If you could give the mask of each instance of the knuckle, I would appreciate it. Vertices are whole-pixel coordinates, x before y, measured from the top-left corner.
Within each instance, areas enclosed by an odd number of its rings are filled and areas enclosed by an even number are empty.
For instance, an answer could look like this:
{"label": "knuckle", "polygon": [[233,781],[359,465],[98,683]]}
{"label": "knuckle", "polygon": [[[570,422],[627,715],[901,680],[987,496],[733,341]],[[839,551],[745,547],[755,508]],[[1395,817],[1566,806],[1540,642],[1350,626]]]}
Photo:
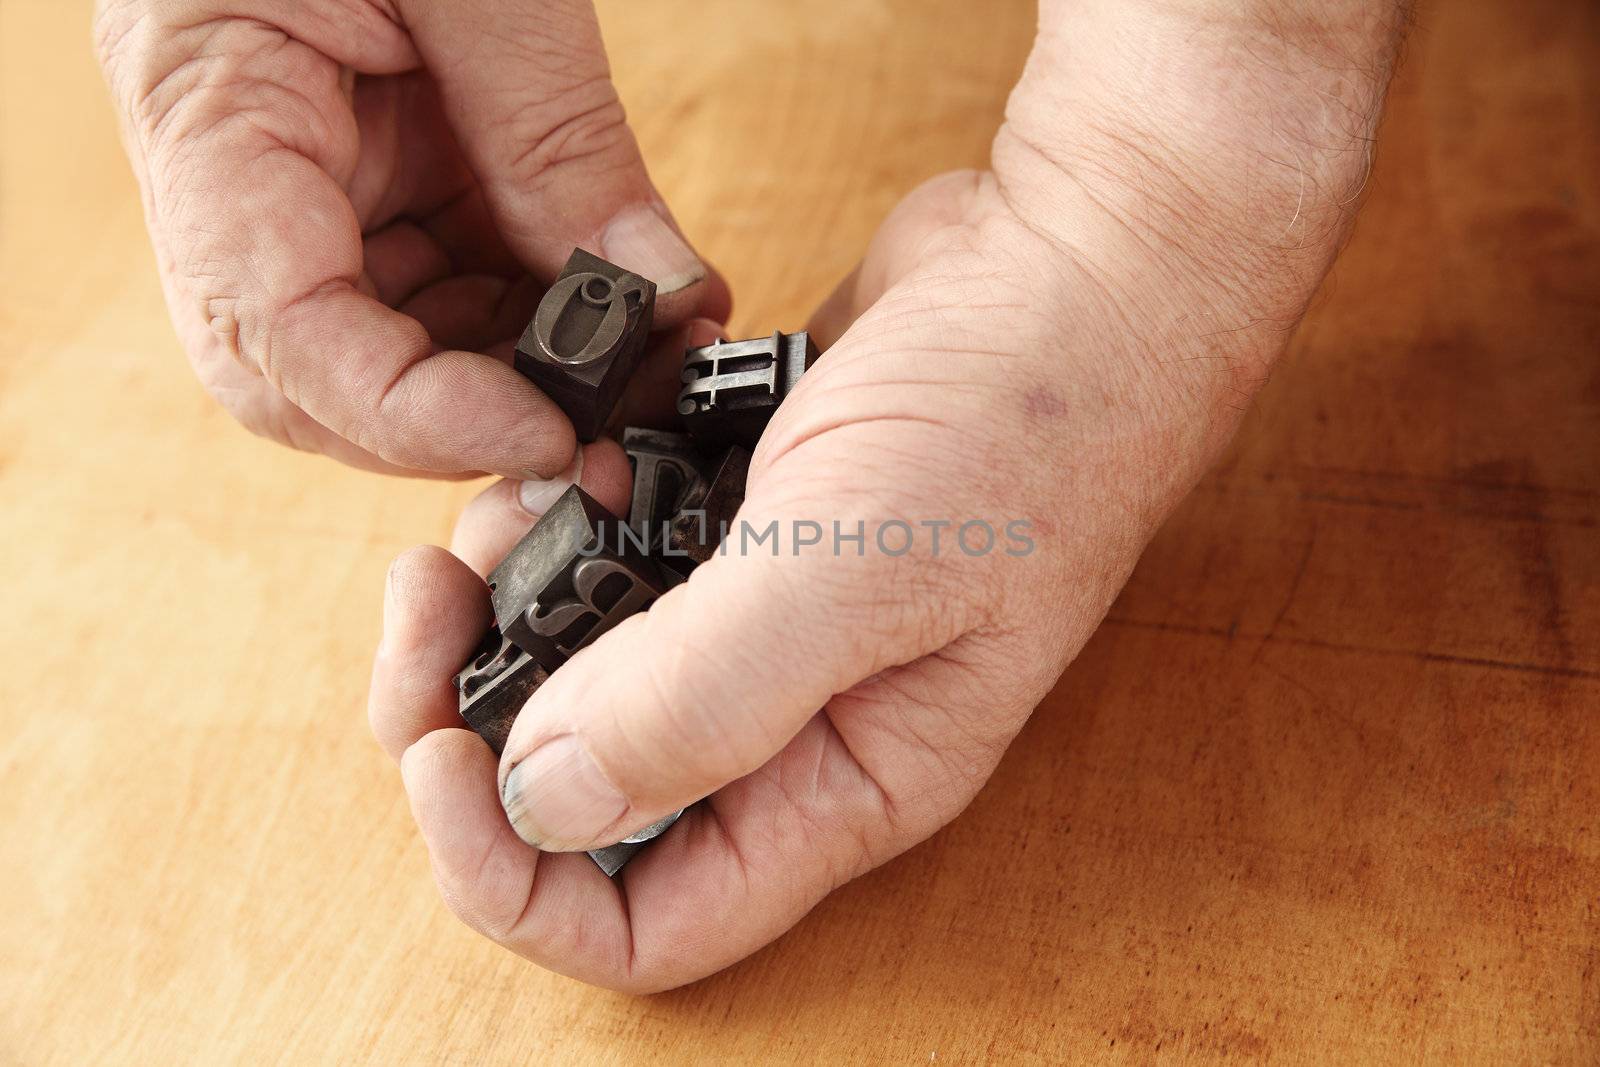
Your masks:
{"label": "knuckle", "polygon": [[842,800],[832,787],[825,764],[839,757],[830,746],[843,743],[832,727],[825,741],[805,757],[781,760],[773,784],[788,803],[772,807],[768,820],[756,826],[767,850],[783,850],[797,837],[826,871],[826,885],[835,889],[883,861],[880,839],[894,812],[878,789],[846,791],[850,799]]}
{"label": "knuckle", "polygon": [[348,283],[336,278],[321,281],[307,289],[293,294],[271,293],[258,300],[232,300],[224,306],[215,300],[211,303],[227,314],[213,319],[213,327],[232,325],[236,348],[241,357],[259,369],[264,378],[287,395],[287,361],[277,342],[278,326],[305,308],[313,306],[324,297],[342,290]]}
{"label": "knuckle", "polygon": [[215,56],[194,56],[183,61],[157,84],[136,96],[129,107],[132,120],[149,152],[187,174],[193,164],[212,165],[216,154],[225,152],[231,165],[249,167],[267,153],[285,149],[318,162],[332,174],[345,175],[354,166],[356,139],[354,114],[327,107],[313,81],[323,72],[267,73],[250,70],[249,60]]}
{"label": "knuckle", "polygon": [[632,141],[627,128],[625,111],[609,78],[602,76],[581,80],[551,96],[533,99],[510,111],[505,121],[505,137],[514,147],[507,167],[512,180],[537,186],[572,165],[603,163],[613,157],[619,167],[632,161]]}
{"label": "knuckle", "polygon": [[341,174],[354,163],[355,118],[340,89],[338,64],[269,24],[245,17],[219,16],[179,27],[161,24],[151,16],[139,16],[128,30],[115,18],[97,36],[111,57],[112,83],[141,143],[153,153],[162,151],[183,158],[195,148],[223,144],[283,146],[324,161],[330,169]]}
{"label": "knuckle", "polygon": [[236,51],[226,47],[225,21],[210,20],[182,28],[170,26],[148,12],[128,10],[135,5],[118,4],[97,29],[96,38],[111,69],[118,96],[143,141],[152,141],[174,113],[203,114],[210,110],[201,106],[207,103],[216,86],[229,83],[240,59]]}
{"label": "knuckle", "polygon": [[[418,814],[428,844],[435,881],[446,906],[469,927],[499,942],[514,928],[522,909],[519,894],[525,889],[524,872],[518,869],[517,857],[498,847],[492,834],[465,848],[456,828],[438,823],[440,813]],[[402,779],[415,807],[420,799],[425,807],[434,803],[438,783],[481,773],[469,757],[470,750],[454,743],[453,730],[438,730],[424,735],[406,747],[399,759]]]}
{"label": "knuckle", "polygon": [[96,58],[103,68],[109,67],[115,57],[122,53],[139,20],[138,5],[128,0],[96,0],[91,23],[92,44]]}
{"label": "knuckle", "polygon": [[257,374],[261,373],[261,365],[247,356],[243,346],[242,325],[239,313],[240,300],[236,296],[209,293],[199,296],[200,312],[215,341],[231,358],[235,363]]}

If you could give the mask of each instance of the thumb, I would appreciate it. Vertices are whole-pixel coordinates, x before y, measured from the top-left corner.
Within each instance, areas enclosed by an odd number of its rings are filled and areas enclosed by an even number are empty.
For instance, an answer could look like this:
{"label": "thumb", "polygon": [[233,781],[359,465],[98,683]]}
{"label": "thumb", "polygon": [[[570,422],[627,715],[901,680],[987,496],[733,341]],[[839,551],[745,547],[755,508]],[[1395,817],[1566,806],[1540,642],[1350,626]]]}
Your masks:
{"label": "thumb", "polygon": [[928,256],[941,234],[960,234],[960,224],[971,216],[985,190],[985,177],[977,171],[953,171],[929,179],[906,195],[879,227],[862,260],[819,307],[807,324],[807,331],[823,351],[831,348],[860,316]]}
{"label": "thumb", "polygon": [[696,313],[722,322],[728,312],[727,287],[685,240],[652,184],[612,82],[591,0],[460,0],[445,5],[432,0],[401,0],[399,7],[421,56],[438,82],[443,103],[508,245],[539,277],[553,278],[577,245],[657,283],[656,323],[670,327]]}
{"label": "thumb", "polygon": [[934,651],[956,636],[930,627],[890,624],[895,591],[909,578],[898,570],[909,561],[833,554],[826,543],[797,551],[791,533],[807,526],[806,520],[778,520],[778,537],[740,552],[741,528],[762,532],[775,517],[749,499],[729,535],[728,554],[715,556],[645,613],[627,619],[551,674],[515,721],[501,762],[501,798],[520,837],[543,850],[564,851],[608,845],[754,771],[782,749],[832,697],[874,674]]}

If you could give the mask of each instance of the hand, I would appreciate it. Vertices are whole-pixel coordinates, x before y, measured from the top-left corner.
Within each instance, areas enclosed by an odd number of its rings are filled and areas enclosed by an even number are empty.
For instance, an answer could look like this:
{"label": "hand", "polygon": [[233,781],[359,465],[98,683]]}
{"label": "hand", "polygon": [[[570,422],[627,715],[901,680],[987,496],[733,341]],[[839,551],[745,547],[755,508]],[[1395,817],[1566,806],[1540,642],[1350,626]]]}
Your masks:
{"label": "hand", "polygon": [[206,387],[248,428],[273,439],[371,469],[451,475],[482,470],[521,478],[549,476],[567,466],[575,451],[571,426],[557,407],[509,366],[509,352],[547,284],[577,244],[658,282],[657,327],[678,327],[697,314],[721,322],[728,310],[727,288],[687,245],[649,179],[612,84],[590,0],[232,0],[99,0],[95,38],[140,182],[169,307],[188,356]]}
{"label": "hand", "polygon": [[[757,532],[776,521],[780,546],[730,551],[572,659],[528,701],[500,761],[458,721],[450,682],[491,618],[482,574],[528,524],[512,483],[493,488],[464,514],[454,549],[414,549],[392,568],[369,711],[379,740],[397,758],[445,900],[471,926],[541,964],[597,984],[646,991],[687,982],[737,960],[788,928],[828,891],[924,839],[964,808],[1035,705],[1099,622],[1150,535],[1219,449],[1331,259],[1366,160],[1343,143],[1275,183],[1238,181],[1285,118],[1244,109],[1197,132],[1169,101],[1216,102],[1198,86],[1161,84],[1218,70],[1205,56],[1132,81],[1120,64],[1078,61],[1071,79],[1038,50],[995,145],[993,173],[946,175],[915,192],[886,223],[858,271],[820,311],[812,328],[831,346],[779,411],[755,454],[742,519]],[[609,842],[705,797],[612,882],[575,850]],[[583,483],[614,509],[627,499],[626,466],[608,443],[586,460]],[[1131,28],[1114,5],[1117,42],[1199,38],[1163,5]],[[1312,78],[1264,93],[1274,106],[1321,110],[1334,90]],[[1046,6],[1044,43],[1086,39],[1058,24],[1078,7]],[[864,526],[867,544],[833,552],[834,523],[849,535]],[[821,545],[797,547],[797,521],[828,531]],[[959,525],[982,521],[999,536],[991,549],[975,527],[962,550]],[[1360,97],[1369,138],[1383,82]],[[1369,53],[1392,57],[1393,34],[1366,43]],[[927,522],[949,520],[937,555]],[[1017,519],[1033,551],[1007,535]],[[1168,145],[1201,149],[1174,159]]]}

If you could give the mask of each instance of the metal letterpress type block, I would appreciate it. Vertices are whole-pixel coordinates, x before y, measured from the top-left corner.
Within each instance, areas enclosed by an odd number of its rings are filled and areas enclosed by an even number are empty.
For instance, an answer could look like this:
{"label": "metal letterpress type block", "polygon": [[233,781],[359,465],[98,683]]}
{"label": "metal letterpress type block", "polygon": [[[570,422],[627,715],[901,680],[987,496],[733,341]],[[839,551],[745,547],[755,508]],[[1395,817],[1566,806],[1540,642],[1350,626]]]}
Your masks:
{"label": "metal letterpress type block", "polygon": [[555,401],[572,421],[579,441],[590,442],[597,438],[642,355],[652,321],[656,289],[655,283],[577,248],[543,299],[517,346],[514,366]]}
{"label": "metal letterpress type block", "polygon": [[699,490],[710,472],[692,440],[687,435],[647,429],[627,428],[621,442],[633,466],[634,477],[629,524],[644,535],[652,552],[662,541],[664,528],[676,513],[686,495]]}
{"label": "metal letterpress type block", "polygon": [[786,335],[777,331],[769,337],[735,342],[720,342],[687,351],[680,379],[685,383],[678,396],[677,409],[696,442],[707,449],[738,444],[753,450],[772,415],[817,357],[817,349],[804,331]]}
{"label": "metal letterpress type block", "polygon": [[[548,677],[548,673],[526,653],[504,638],[496,628],[491,627],[472,660],[456,677],[460,712],[467,724],[482,737],[496,755],[502,754],[513,723],[527,701]],[[663,833],[680,816],[681,810],[613,845],[590,851],[588,855],[609,876],[613,876],[651,840]]]}
{"label": "metal letterpress type block", "polygon": [[680,810],[613,845],[589,851],[587,855],[609,876],[613,876],[637,853],[650,841],[664,833],[683,814]]}
{"label": "metal letterpress type block", "polygon": [[631,530],[579,487],[573,485],[558,499],[491,574],[489,580],[496,622],[502,634],[548,671],[554,671],[573,654],[625,618],[646,609],[666,589],[658,571]]}
{"label": "metal letterpress type block", "polygon": [[661,562],[676,567],[685,557],[690,567],[707,561],[715,554],[744,499],[746,481],[751,455],[744,447],[733,446],[724,453],[710,477],[698,489],[686,495],[671,525]]}
{"label": "metal letterpress type block", "polygon": [[512,725],[523,706],[549,675],[530,655],[505,638],[496,627],[491,627],[473,658],[456,677],[460,714],[467,724],[487,742],[497,756],[502,753]]}

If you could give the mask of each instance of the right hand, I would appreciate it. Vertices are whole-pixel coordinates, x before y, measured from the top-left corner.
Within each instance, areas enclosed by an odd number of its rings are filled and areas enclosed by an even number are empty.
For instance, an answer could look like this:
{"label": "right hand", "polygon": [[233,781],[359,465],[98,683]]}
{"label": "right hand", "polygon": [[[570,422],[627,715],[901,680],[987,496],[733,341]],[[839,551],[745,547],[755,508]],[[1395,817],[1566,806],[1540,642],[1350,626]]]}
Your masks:
{"label": "right hand", "polygon": [[[95,43],[122,120],[124,139],[139,179],[169,308],[191,361],[207,389],[253,432],[373,470],[444,475],[490,472],[514,478],[549,478],[572,462],[576,441],[563,412],[508,365],[512,345],[572,248],[579,245],[658,282],[656,328],[688,330],[691,318],[726,319],[728,288],[685,242],[647,175],[612,82],[590,0],[172,0],[99,0]],[[662,358],[681,358],[681,332],[657,346]]]}

